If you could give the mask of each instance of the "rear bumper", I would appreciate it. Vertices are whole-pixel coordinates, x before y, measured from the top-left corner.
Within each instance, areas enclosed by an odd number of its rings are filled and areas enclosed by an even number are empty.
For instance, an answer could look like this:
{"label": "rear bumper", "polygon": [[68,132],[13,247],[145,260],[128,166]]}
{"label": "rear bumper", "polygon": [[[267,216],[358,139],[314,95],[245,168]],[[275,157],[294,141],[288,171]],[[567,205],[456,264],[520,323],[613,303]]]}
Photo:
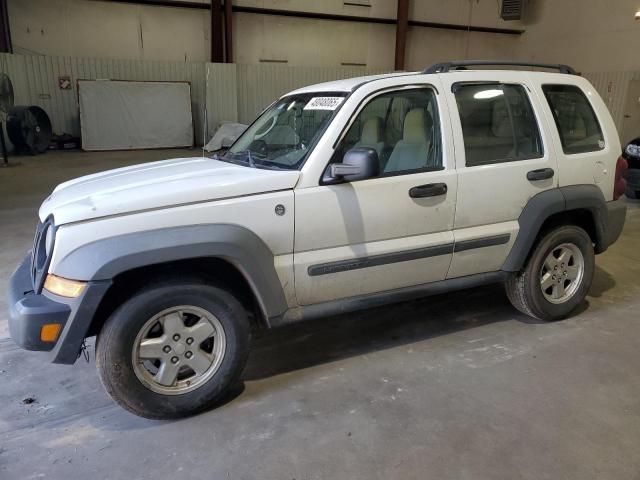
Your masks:
{"label": "rear bumper", "polygon": [[[10,334],[16,344],[23,349],[49,352],[49,360],[54,363],[73,364],[80,353],[81,346],[98,306],[111,282],[90,282],[81,296],[73,299],[56,296],[45,291],[41,294],[34,294],[30,271],[30,256],[26,256],[11,277],[8,292],[8,303],[10,312],[9,321]],[[40,338],[41,326],[55,322],[63,326],[57,342],[43,342]]]}
{"label": "rear bumper", "polygon": [[617,241],[623,229],[626,217],[627,207],[626,203],[620,200],[606,202],[607,214],[607,218],[606,227],[604,231],[603,240],[604,248],[606,248]]}

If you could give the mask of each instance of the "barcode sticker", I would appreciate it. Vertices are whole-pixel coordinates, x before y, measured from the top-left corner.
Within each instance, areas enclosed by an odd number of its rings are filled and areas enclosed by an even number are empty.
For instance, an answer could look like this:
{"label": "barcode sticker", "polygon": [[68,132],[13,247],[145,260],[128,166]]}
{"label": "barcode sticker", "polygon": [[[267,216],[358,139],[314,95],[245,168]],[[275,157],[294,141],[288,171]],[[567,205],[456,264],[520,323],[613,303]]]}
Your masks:
{"label": "barcode sticker", "polygon": [[344,98],[342,97],[314,97],[305,105],[304,110],[334,110],[340,105]]}

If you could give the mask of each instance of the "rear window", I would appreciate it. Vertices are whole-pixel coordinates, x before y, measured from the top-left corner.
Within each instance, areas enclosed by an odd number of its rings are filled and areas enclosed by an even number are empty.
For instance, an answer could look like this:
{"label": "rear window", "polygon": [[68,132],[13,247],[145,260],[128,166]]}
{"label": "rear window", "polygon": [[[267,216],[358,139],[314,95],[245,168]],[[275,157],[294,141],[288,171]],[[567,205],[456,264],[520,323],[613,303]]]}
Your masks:
{"label": "rear window", "polygon": [[602,130],[592,106],[583,92],[579,87],[568,85],[544,85],[542,89],[551,108],[565,154],[572,154],[599,151],[605,148],[605,144]]}

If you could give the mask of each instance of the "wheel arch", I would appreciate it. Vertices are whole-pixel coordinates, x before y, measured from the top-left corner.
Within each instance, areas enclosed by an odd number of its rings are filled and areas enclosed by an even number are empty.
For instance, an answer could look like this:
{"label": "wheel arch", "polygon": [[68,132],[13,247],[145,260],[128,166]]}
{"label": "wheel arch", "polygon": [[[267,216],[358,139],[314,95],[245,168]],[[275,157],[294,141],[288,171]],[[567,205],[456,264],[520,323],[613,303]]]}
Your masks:
{"label": "wheel arch", "polygon": [[519,227],[518,235],[510,252],[502,267],[502,271],[517,272],[523,268],[542,232],[547,231],[555,226],[573,224],[585,229],[594,243],[594,249],[596,253],[603,253],[608,246],[606,233],[607,219],[607,209],[605,200],[601,190],[596,185],[574,185],[544,191],[532,197],[527,203],[518,219]]}
{"label": "wheel arch", "polygon": [[81,329],[84,334],[82,338],[95,334],[100,324],[128,290],[143,288],[150,275],[162,279],[177,275],[197,277],[223,287],[230,284],[248,309],[255,302],[255,312],[260,324],[269,326],[269,319],[283,315],[288,307],[282,287],[274,265],[274,255],[267,245],[254,233],[241,226],[225,224],[214,224],[168,228],[122,235],[93,242],[74,250],[57,264],[55,274],[66,278],[79,279],[98,282],[108,280],[113,283],[99,301],[96,313],[90,318],[75,318],[76,339]]}

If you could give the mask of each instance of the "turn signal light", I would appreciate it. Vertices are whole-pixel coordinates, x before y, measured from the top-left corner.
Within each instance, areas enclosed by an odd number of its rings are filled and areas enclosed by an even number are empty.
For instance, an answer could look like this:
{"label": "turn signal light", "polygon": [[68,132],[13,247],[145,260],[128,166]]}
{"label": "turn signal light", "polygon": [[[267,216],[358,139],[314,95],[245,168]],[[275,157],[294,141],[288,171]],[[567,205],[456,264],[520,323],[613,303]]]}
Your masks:
{"label": "turn signal light", "polygon": [[61,328],[61,324],[46,324],[41,327],[40,339],[44,342],[56,342],[58,338]]}
{"label": "turn signal light", "polygon": [[50,274],[49,274],[45,281],[44,288],[54,294],[65,297],[74,298],[78,297],[84,290],[86,283],[67,279]]}

